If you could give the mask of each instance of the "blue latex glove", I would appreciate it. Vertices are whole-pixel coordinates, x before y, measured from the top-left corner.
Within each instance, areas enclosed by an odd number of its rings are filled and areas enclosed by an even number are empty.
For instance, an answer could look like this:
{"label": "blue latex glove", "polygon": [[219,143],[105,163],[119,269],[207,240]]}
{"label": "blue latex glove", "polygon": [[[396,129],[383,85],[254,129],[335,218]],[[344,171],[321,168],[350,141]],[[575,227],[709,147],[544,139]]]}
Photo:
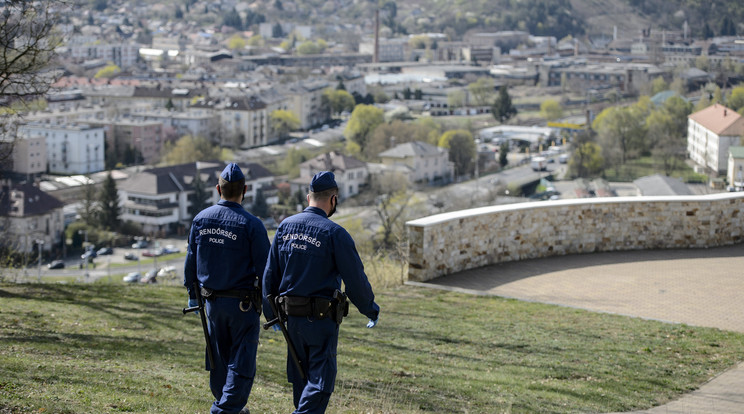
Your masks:
{"label": "blue latex glove", "polygon": [[[197,299],[191,299],[191,297],[188,301],[188,306],[189,308],[198,306],[198,302]],[[199,311],[196,311],[195,314],[199,315]]]}
{"label": "blue latex glove", "polygon": [[272,324],[272,328],[274,332],[277,332],[281,330],[281,329],[278,323],[273,325]]}
{"label": "blue latex glove", "polygon": [[376,320],[372,320],[370,319],[366,326],[367,328],[371,328],[375,327],[379,320],[379,315],[378,318]]}

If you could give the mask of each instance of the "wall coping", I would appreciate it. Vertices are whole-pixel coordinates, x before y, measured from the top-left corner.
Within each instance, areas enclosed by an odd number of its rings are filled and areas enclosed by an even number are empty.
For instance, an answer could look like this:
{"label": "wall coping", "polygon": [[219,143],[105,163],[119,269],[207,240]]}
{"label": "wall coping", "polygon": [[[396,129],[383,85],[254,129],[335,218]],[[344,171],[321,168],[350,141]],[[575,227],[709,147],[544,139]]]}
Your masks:
{"label": "wall coping", "polygon": [[744,192],[727,192],[704,195],[658,196],[640,196],[606,197],[571,199],[551,200],[506,204],[482,207],[433,215],[406,222],[407,227],[426,227],[431,225],[440,224],[455,220],[506,211],[535,209],[577,205],[590,205],[624,203],[673,202],[699,202],[744,199]]}

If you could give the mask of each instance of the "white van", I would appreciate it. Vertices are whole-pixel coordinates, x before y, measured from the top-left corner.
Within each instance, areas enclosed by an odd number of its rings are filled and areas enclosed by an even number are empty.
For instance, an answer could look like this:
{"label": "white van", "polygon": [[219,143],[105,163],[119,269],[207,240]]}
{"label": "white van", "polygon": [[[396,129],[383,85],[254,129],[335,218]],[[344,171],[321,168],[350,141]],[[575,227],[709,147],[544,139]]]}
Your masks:
{"label": "white van", "polygon": [[531,166],[534,172],[535,171],[543,171],[547,170],[547,166],[548,160],[544,157],[539,156],[537,157],[533,157],[531,160]]}

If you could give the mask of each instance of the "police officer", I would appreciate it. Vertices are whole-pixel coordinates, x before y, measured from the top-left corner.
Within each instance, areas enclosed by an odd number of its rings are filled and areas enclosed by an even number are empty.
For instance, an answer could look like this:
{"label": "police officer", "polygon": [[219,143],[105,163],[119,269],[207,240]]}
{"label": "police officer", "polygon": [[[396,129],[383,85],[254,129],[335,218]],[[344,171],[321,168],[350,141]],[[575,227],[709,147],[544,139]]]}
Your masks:
{"label": "police officer", "polygon": [[260,220],[243,209],[241,203],[247,188],[244,175],[237,164],[229,163],[221,173],[217,189],[221,199],[216,205],[206,208],[194,217],[190,232],[185,267],[184,284],[188,290],[190,307],[196,305],[196,293],[193,286],[197,280],[204,299],[214,363],[213,367],[206,363],[210,376],[210,388],[215,398],[210,413],[247,413],[246,405],[252,386],[256,370],[256,356],[260,326],[261,295],[260,282],[261,272],[265,267],[269,246],[269,239],[265,228]]}
{"label": "police officer", "polygon": [[275,317],[268,301],[275,296],[278,310],[286,315],[288,333],[306,377],[288,357],[287,368],[288,381],[293,384],[294,413],[324,413],[334,388],[337,370],[336,355],[339,327],[344,305],[349,306],[345,297],[339,298],[342,279],[346,287],[348,297],[361,313],[370,318],[367,327],[372,328],[377,324],[379,309],[353,240],[346,230],[329,219],[336,210],[338,202],[338,189],[333,172],[323,171],[313,177],[307,199],[309,206],[302,212],[286,219],[280,224],[271,247],[263,279],[264,310],[268,321]]}

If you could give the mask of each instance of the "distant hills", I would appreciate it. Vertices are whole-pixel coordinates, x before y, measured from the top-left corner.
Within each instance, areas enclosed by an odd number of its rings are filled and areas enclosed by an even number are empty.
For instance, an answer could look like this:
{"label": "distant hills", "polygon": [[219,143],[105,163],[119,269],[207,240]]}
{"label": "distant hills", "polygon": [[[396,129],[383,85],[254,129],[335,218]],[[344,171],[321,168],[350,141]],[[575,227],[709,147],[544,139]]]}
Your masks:
{"label": "distant hills", "polygon": [[[535,35],[550,35],[560,39],[570,35],[574,37],[612,35],[615,26],[620,37],[635,37],[646,29],[683,31],[683,24],[687,21],[690,35],[696,38],[737,33],[744,35],[744,1],[738,0],[404,0],[254,0],[237,2],[223,1],[223,8],[233,4],[242,12],[261,13],[267,22],[275,23],[280,21],[319,25],[352,25],[363,28],[365,32],[371,32],[374,22],[375,10],[379,5],[381,22],[392,34],[432,32],[443,32],[452,40],[461,39],[466,32],[473,30],[482,31],[523,30]],[[185,8],[192,13],[206,12],[205,2],[196,0],[144,0],[150,3],[190,5]],[[99,3],[105,0],[88,0]],[[208,10],[215,11],[211,5]]]}
{"label": "distant hills", "polygon": [[[459,38],[469,30],[524,30],[536,35],[551,35],[560,38],[570,35],[574,36],[612,34],[614,25],[623,36],[636,36],[642,29],[673,30],[682,30],[684,22],[688,22],[690,33],[698,38],[704,34],[706,22],[711,33],[718,36],[726,18],[734,22],[744,22],[744,3],[740,0],[493,0],[414,0],[398,1],[380,0],[382,22],[397,32],[417,33],[430,31],[443,32],[454,38]],[[343,22],[370,25],[374,18],[374,11],[377,1],[361,0],[263,0],[262,7],[256,7],[272,17],[309,19],[317,24],[323,21],[334,23]],[[739,24],[738,33],[744,33],[744,25]],[[278,3],[283,10],[275,10]]]}

